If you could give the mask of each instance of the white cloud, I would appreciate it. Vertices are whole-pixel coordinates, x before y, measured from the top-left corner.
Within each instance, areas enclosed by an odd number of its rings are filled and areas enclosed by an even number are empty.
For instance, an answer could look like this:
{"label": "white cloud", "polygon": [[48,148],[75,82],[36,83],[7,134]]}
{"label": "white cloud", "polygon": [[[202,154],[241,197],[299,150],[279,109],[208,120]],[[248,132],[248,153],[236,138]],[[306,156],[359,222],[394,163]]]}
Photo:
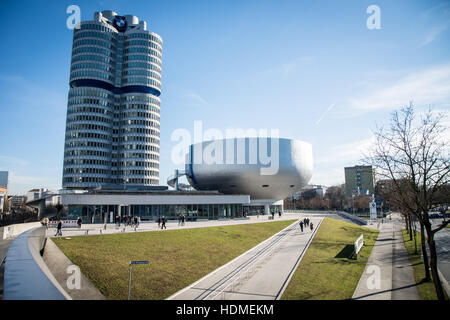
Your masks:
{"label": "white cloud", "polygon": [[402,79],[391,85],[380,88],[368,93],[364,96],[349,99],[349,103],[352,108],[359,110],[369,110],[399,108],[408,105],[411,100],[416,106],[433,105],[437,105],[441,107],[445,107],[450,105],[450,64],[446,64],[438,67],[428,68],[430,69],[412,73]]}
{"label": "white cloud", "polygon": [[365,153],[367,153],[369,148],[375,141],[375,136],[370,136],[372,137],[368,138],[339,145],[335,145],[330,149],[325,151],[324,154],[319,155],[314,161],[314,165],[336,164],[349,165],[357,162],[363,158]]}
{"label": "white cloud", "polygon": [[342,168],[334,168],[327,170],[315,170],[315,171],[312,178],[309,184],[313,184],[329,186],[338,185],[344,183],[345,179],[344,171],[344,167],[340,167]]}
{"label": "white cloud", "polygon": [[201,96],[194,92],[189,92],[185,94],[184,97],[188,102],[191,105],[199,106],[203,106],[208,105],[208,102],[203,98]]}
{"label": "white cloud", "polygon": [[432,42],[443,32],[448,29],[448,23],[432,28],[431,30],[427,35],[423,43],[422,42],[422,46],[424,46]]}
{"label": "white cloud", "polygon": [[324,149],[314,156],[314,173],[310,183],[329,186],[344,183],[344,167],[360,164],[360,161],[368,151],[370,147],[375,141],[375,137],[371,135],[371,137],[334,146],[329,149]]}

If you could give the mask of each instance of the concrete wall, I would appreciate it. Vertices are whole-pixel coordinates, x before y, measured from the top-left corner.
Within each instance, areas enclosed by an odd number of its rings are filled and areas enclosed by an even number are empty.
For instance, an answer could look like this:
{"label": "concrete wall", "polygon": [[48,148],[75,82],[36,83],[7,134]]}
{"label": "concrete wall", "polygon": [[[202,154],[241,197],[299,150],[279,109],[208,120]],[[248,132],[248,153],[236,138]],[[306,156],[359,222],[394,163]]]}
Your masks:
{"label": "concrete wall", "polygon": [[36,227],[40,227],[42,223],[38,222],[30,222],[32,223],[27,223],[17,224],[6,226],[4,227],[3,238],[4,239],[12,238],[17,236],[24,232]]}
{"label": "concrete wall", "polygon": [[44,249],[46,237],[46,228],[41,226],[24,232],[17,237],[11,244],[8,250],[6,258],[4,277],[4,300],[70,300],[71,298],[58,283],[48,268],[41,256],[42,250]]}
{"label": "concrete wall", "polygon": [[367,225],[368,221],[360,218],[351,214],[342,211],[338,211],[337,213],[342,216],[358,223],[363,225]]}

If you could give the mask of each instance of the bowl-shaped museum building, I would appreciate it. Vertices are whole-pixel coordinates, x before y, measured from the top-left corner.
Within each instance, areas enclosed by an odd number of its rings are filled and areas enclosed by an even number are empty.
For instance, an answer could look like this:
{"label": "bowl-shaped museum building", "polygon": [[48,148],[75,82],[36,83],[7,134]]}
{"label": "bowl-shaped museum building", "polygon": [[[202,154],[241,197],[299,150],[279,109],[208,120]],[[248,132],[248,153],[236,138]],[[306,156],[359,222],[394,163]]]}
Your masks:
{"label": "bowl-shaped museum building", "polygon": [[191,145],[186,156],[186,165],[185,170],[188,181],[196,190],[216,190],[225,194],[243,194],[250,195],[251,204],[246,210],[251,213],[264,210],[265,212],[282,210],[282,200],[298,191],[308,183],[312,175],[313,169],[312,144],[297,140],[281,138],[260,137],[258,138],[236,138],[208,141]]}

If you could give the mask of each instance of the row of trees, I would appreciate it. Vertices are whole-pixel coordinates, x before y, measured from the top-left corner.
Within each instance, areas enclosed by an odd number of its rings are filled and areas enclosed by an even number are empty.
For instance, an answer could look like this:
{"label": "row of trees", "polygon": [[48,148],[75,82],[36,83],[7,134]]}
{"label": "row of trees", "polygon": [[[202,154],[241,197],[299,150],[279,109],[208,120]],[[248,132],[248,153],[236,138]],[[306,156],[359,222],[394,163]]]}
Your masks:
{"label": "row of trees", "polygon": [[418,118],[411,103],[411,105],[393,113],[389,127],[378,127],[375,133],[376,140],[369,153],[365,158],[365,162],[377,168],[377,173],[384,182],[381,191],[383,197],[389,201],[391,208],[398,210],[404,216],[407,229],[412,239],[413,234],[412,230],[415,222],[419,222],[421,234],[421,247],[426,277],[423,281],[433,281],[439,301],[444,299],[444,294],[437,268],[437,254],[435,238],[436,233],[446,227],[450,220],[444,221],[434,228],[431,223],[429,213],[436,208],[450,203],[448,127],[443,124],[447,115],[429,110]]}
{"label": "row of trees", "polygon": [[345,184],[334,186],[328,188],[324,197],[317,194],[311,197],[300,197],[298,200],[286,199],[283,206],[288,209],[300,209],[323,210],[343,210],[347,208],[352,208],[356,212],[369,212],[369,204],[372,200],[372,198],[366,195],[357,196],[352,199],[348,199],[345,194]]}

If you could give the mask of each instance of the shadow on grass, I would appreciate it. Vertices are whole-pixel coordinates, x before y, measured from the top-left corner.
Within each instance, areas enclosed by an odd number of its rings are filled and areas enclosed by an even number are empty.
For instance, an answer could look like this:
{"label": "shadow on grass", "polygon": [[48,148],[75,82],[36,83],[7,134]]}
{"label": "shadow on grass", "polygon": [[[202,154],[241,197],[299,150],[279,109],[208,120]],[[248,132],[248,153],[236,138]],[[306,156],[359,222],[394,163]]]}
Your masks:
{"label": "shadow on grass", "polygon": [[352,258],[354,251],[354,245],[347,245],[334,257],[337,258],[345,258],[349,259]]}

